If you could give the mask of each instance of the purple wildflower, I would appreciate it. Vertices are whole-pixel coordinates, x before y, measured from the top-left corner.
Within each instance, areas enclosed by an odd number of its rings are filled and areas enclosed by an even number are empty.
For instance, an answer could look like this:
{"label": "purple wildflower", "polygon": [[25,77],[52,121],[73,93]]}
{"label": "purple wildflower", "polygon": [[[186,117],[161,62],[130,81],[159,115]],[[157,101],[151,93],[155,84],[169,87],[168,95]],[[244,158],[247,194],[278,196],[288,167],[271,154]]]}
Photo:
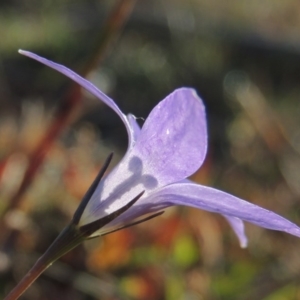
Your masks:
{"label": "purple wildflower", "polygon": [[73,223],[81,229],[84,228],[86,237],[92,237],[108,233],[135,223],[142,217],[159,215],[163,209],[175,205],[183,205],[190,206],[221,214],[226,218],[238,237],[242,247],[246,247],[247,243],[243,220],[265,228],[281,231],[300,237],[300,229],[297,225],[274,213],[224,192],[194,183],[186,179],[199,169],[205,159],[207,148],[207,132],[205,110],[203,103],[194,90],[189,88],[181,88],[176,90],[159,103],[151,112],[141,129],[132,114],[127,116],[122,113],[115,102],[88,81],[62,65],[57,64],[29,52],[20,50],[19,52],[48,66],[69,77],[109,106],[118,114],[127,129],[129,142],[128,148],[124,157],[112,171],[100,181],[104,172],[100,174],[98,179],[93,185],[74,216]]}

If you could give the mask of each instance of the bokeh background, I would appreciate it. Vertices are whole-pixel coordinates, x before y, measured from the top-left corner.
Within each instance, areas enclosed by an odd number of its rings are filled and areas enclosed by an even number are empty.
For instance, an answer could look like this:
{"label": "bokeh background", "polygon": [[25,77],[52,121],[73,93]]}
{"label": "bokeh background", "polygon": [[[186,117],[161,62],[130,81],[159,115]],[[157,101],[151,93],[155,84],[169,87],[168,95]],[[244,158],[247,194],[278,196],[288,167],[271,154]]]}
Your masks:
{"label": "bokeh background", "polygon": [[[205,101],[209,131],[209,150],[204,166],[191,178],[197,182],[221,189],[276,212],[300,225],[300,6],[297,0],[234,1],[178,0],[111,1],[106,0],[22,1],[1,0],[0,5],[0,210],[1,214],[0,299],[17,283],[68,222],[82,197],[110,152],[115,151],[114,164],[123,156],[127,143],[126,131],[115,114],[90,95],[79,91],[67,78],[17,53],[18,48],[29,50],[61,63],[85,75],[114,99],[125,113],[131,112],[138,117],[141,124],[155,104],[176,88],[183,86],[193,86]],[[217,300],[248,299],[281,300],[300,299],[300,240],[283,233],[265,230],[247,223],[249,247],[243,250],[225,220],[217,215],[189,208],[169,208],[161,218],[100,238],[86,242],[56,262],[24,295],[22,299],[123,300],[127,299],[146,300],[208,299]],[[105,31],[111,14],[121,2],[128,2],[126,16],[117,30]],[[110,24],[117,24],[121,16],[117,15]]]}

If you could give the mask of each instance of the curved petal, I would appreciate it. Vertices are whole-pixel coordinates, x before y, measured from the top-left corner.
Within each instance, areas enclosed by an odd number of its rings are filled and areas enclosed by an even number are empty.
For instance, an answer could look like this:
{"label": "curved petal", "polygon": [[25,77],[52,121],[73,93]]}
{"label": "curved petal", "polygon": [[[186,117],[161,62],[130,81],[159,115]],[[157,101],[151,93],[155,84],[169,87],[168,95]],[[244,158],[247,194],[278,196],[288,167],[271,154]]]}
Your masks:
{"label": "curved petal", "polygon": [[146,120],[133,150],[133,154],[140,158],[143,163],[146,172],[155,176],[161,185],[165,185],[171,183],[184,179],[194,173],[201,165],[205,159],[207,147],[207,131],[206,124],[205,109],[201,99],[197,95],[194,89],[186,88],[182,88],[176,90],[159,103],[151,112]]}
{"label": "curved petal", "polygon": [[242,220],[255,224],[264,228],[281,231],[300,237],[300,229],[297,225],[274,213],[224,192],[208,187],[195,184],[185,183],[177,183],[162,188],[151,195],[151,199],[146,200],[153,203],[155,202],[165,206],[165,207],[173,205],[183,205],[190,206],[225,215],[231,217],[236,217]]}
{"label": "curved petal", "polygon": [[119,116],[125,125],[128,133],[129,143],[129,149],[132,145],[133,141],[133,130],[126,116],[122,112],[113,100],[106,95],[90,82],[74,72],[66,67],[48,60],[28,51],[20,50],[19,49],[19,53],[26,56],[31,58],[61,73],[68,77],[77,83],[88,91],[115,111]]}
{"label": "curved petal", "polygon": [[132,138],[134,142],[134,145],[137,140],[140,134],[141,130],[140,126],[139,125],[136,120],[136,118],[133,114],[129,114],[128,113],[127,118],[131,126],[132,132]]}
{"label": "curved petal", "polygon": [[231,217],[224,215],[223,215],[230,225],[235,233],[239,240],[240,245],[242,248],[246,248],[248,243],[248,241],[247,237],[245,233],[245,229],[244,224],[242,220],[236,217]]}
{"label": "curved petal", "polygon": [[[242,220],[236,217],[232,217],[225,215],[222,216],[227,220],[227,221],[235,233],[239,240],[240,245],[242,248],[246,248],[248,243],[248,241],[247,237],[245,233],[245,228],[244,224]],[[188,179],[185,179],[180,182],[181,183],[186,183],[195,184],[194,182]]]}

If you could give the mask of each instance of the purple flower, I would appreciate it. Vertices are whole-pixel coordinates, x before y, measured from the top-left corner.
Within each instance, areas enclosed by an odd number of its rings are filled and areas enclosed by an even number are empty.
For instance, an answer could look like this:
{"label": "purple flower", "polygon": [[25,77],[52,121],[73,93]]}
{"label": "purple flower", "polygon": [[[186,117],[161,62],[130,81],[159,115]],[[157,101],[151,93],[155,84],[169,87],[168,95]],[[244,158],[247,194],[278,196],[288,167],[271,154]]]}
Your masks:
{"label": "purple flower", "polygon": [[296,225],[282,217],[272,212],[221,191],[191,182],[187,178],[199,169],[205,159],[207,148],[207,129],[205,111],[202,101],[192,88],[181,88],[176,90],[159,103],[151,112],[141,130],[133,115],[124,115],[112,99],[107,96],[88,81],[62,65],[57,64],[29,52],[20,50],[19,52],[48,66],[69,77],[109,106],[119,115],[127,130],[129,142],[128,148],[124,157],[114,169],[98,183],[104,172],[99,176],[84,199],[80,208],[74,215],[73,223],[86,230],[86,236],[92,237],[108,233],[135,223],[142,217],[159,215],[163,209],[175,205],[183,205],[190,206],[221,214],[225,217],[238,237],[242,247],[246,247],[247,243],[243,221],[247,221],[265,228],[282,231],[300,237],[300,228]]}

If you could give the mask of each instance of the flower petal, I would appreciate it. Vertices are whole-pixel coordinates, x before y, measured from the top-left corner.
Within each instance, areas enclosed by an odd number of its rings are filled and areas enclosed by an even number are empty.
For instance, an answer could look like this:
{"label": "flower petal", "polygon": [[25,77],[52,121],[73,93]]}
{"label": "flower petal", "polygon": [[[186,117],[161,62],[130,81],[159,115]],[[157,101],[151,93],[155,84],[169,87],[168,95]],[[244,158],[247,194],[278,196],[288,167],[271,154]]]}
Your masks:
{"label": "flower petal", "polygon": [[141,130],[140,126],[139,125],[136,120],[136,118],[133,114],[129,114],[128,113],[127,118],[131,126],[132,132],[132,138],[134,142],[134,145],[137,140],[140,134]]}
{"label": "flower petal", "polygon": [[122,112],[113,100],[106,95],[90,82],[74,72],[66,67],[48,60],[28,51],[20,50],[19,49],[19,53],[26,56],[31,58],[63,74],[71,79],[76,82],[92,94],[111,108],[117,113],[125,125],[128,133],[129,143],[129,148],[131,148],[134,139],[133,134],[133,130],[126,116]]}
{"label": "flower petal", "polygon": [[224,192],[208,187],[195,184],[185,183],[177,183],[162,188],[151,195],[151,198],[148,198],[148,203],[152,202],[153,207],[157,202],[166,207],[173,205],[185,205],[203,209],[208,211],[222,214],[231,217],[236,217],[242,220],[255,224],[264,228],[281,231],[300,237],[300,229],[297,225],[274,213]]}
{"label": "flower petal", "polygon": [[141,159],[145,173],[154,175],[161,185],[172,183],[183,179],[194,173],[202,164],[206,155],[207,145],[207,133],[205,111],[204,105],[193,89],[187,88],[182,88],[176,90],[159,103],[152,111],[146,120],[133,150],[133,154]]}
{"label": "flower petal", "polygon": [[234,231],[237,236],[239,240],[240,245],[242,248],[246,248],[248,243],[248,240],[246,235],[245,232],[244,224],[242,220],[236,217],[231,217],[224,215],[223,215],[230,225]]}
{"label": "flower petal", "polygon": [[[223,216],[228,222],[238,238],[240,243],[240,245],[242,248],[246,248],[248,243],[248,240],[246,235],[243,221],[236,217],[232,217],[225,215],[223,215]],[[194,182],[188,179],[185,179],[180,182],[181,183],[186,183],[195,184]]]}

